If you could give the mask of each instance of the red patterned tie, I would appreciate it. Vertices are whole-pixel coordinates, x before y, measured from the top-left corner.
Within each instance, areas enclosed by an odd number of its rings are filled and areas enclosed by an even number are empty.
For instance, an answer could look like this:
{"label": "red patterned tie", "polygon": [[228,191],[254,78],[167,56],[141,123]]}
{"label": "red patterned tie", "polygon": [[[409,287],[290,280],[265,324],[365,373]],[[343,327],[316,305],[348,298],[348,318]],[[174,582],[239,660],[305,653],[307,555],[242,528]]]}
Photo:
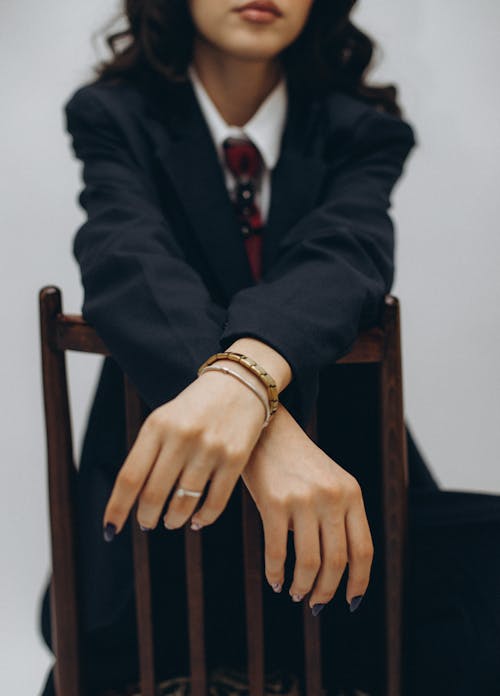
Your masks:
{"label": "red patterned tie", "polygon": [[255,190],[259,183],[263,167],[263,162],[258,148],[249,140],[238,138],[228,137],[223,143],[226,164],[236,179],[236,188],[233,203],[238,219],[246,250],[254,278],[257,282],[261,275],[261,265],[262,233],[264,226],[260,211],[255,202]]}

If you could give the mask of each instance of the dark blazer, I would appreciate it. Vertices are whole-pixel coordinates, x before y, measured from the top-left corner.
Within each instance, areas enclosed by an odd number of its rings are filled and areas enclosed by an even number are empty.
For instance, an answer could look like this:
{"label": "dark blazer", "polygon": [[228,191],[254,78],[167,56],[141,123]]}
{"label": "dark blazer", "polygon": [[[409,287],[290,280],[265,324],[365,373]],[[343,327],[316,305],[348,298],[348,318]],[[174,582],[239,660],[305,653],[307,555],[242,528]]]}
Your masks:
{"label": "dark blazer", "polygon": [[[83,317],[94,326],[113,354],[103,362],[81,454],[79,477],[79,523],[84,627],[88,631],[113,623],[132,593],[129,523],[110,545],[102,541],[102,517],[115,477],[125,457],[120,367],[129,375],[150,410],[171,399],[195,379],[198,366],[213,352],[226,349],[238,336],[254,336],[279,351],[292,366],[293,379],[280,398],[301,425],[306,426],[327,368],[350,349],[360,330],[378,323],[385,294],[390,291],[394,274],[394,229],[388,212],[393,188],[416,141],[409,123],[379,111],[358,99],[336,92],[307,102],[291,91],[280,159],[272,174],[271,206],[263,240],[263,278],[255,284],[214,146],[190,83],[171,85],[152,77],[138,84],[90,84],[77,89],[64,106],[75,154],[83,163],[83,189],[78,198],[88,217],[75,234],[73,250],[79,265],[84,289]],[[331,450],[359,476],[372,475],[374,441],[353,430],[352,419],[339,428]],[[368,370],[346,371],[327,390],[342,395],[337,424],[346,412],[359,416],[365,384],[375,377]],[[407,429],[411,486],[438,488]],[[372,431],[376,413],[365,406],[364,421]],[[48,616],[48,589],[43,602]],[[325,426],[324,448],[330,446]]]}
{"label": "dark blazer", "polygon": [[149,82],[139,87],[84,86],[66,104],[67,123],[76,155],[83,161],[84,188],[79,199],[89,218],[74,237],[74,253],[80,267],[85,294],[82,314],[92,323],[152,409],[175,396],[195,378],[197,368],[207,356],[244,335],[261,339],[283,354],[292,367],[291,405],[301,424],[306,421],[316,394],[318,370],[348,352],[360,329],[378,322],[384,295],[390,290],[394,273],[394,229],[388,214],[391,191],[416,140],[408,123],[337,93],[311,103],[291,97],[279,161],[272,173],[272,198],[263,244],[263,281],[255,285],[211,137],[189,83],[169,87]]}

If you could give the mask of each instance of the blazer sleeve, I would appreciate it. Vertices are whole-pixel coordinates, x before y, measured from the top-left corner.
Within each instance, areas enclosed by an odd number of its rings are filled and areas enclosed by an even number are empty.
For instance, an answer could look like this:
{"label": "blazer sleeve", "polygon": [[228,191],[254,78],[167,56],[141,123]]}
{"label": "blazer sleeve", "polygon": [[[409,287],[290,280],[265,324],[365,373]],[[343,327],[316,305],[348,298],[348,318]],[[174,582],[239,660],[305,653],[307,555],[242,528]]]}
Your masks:
{"label": "blazer sleeve", "polygon": [[[416,141],[412,127],[405,121],[371,108],[360,118],[346,157],[341,159],[330,156],[327,184],[316,207],[291,227],[281,241],[277,258],[258,284],[241,290],[234,295],[228,309],[227,324],[221,338],[222,350],[240,336],[252,336],[266,342],[282,354],[290,364],[302,403],[310,402],[308,381],[313,380],[322,368],[334,362],[348,352],[360,331],[376,324],[381,319],[384,297],[391,289],[394,273],[394,229],[389,213],[391,192],[402,171],[405,160]],[[325,153],[334,151],[327,139]]]}
{"label": "blazer sleeve", "polygon": [[116,122],[97,97],[83,87],[76,91],[65,105],[66,122],[75,154],[83,163],[82,176],[84,185],[78,197],[88,217],[74,235],[72,251],[79,265],[84,294],[82,316],[95,328],[116,361],[132,381],[148,406],[153,409],[171,399],[195,379],[198,366],[212,353],[220,350],[220,338],[227,311],[213,301],[201,277],[186,260],[158,203],[154,181],[138,160]]}

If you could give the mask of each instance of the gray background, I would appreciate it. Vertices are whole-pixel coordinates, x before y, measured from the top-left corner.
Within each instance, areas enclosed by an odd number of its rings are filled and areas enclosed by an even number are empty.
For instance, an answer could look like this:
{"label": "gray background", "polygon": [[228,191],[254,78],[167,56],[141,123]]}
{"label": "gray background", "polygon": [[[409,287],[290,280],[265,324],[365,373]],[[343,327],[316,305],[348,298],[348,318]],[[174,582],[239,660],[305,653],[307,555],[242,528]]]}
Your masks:
{"label": "gray background", "polygon": [[[500,177],[498,113],[500,106],[497,71],[500,55],[500,6],[497,0],[379,1],[364,4],[354,17],[383,45],[372,80],[389,80],[399,84],[401,99],[420,140],[394,196],[393,216],[397,226],[397,273],[393,291],[402,302],[404,390],[407,418],[423,451],[444,488],[499,492],[499,362],[500,238],[497,227],[498,181]],[[1,86],[1,219],[3,250],[0,258],[2,293],[1,385],[2,539],[2,653],[6,658],[0,676],[2,693],[37,694],[52,658],[37,634],[37,607],[50,564],[45,448],[40,369],[37,294],[42,285],[56,284],[64,291],[64,311],[79,312],[81,304],[80,280],[70,249],[73,234],[84,217],[75,200],[80,189],[79,164],[72,160],[60,105],[79,83],[86,80],[95,55],[90,39],[119,5],[99,0],[4,1],[0,10],[0,59],[4,69]],[[75,450],[80,445],[84,419],[96,373],[97,360],[90,356],[70,356],[68,362],[74,413]]]}

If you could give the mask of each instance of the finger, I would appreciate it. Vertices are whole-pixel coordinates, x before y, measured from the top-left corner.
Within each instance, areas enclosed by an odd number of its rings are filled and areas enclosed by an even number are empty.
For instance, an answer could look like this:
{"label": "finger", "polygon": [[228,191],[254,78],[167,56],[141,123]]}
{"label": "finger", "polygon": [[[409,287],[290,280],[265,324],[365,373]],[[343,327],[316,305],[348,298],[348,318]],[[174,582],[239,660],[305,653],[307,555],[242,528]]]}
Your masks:
{"label": "finger", "polygon": [[144,528],[151,529],[156,527],[163,509],[184,465],[186,456],[185,448],[179,443],[176,447],[171,444],[163,446],[158,454],[154,465],[140,493],[136,514],[138,523]]}
{"label": "finger", "polygon": [[350,605],[353,598],[363,596],[368,588],[374,552],[372,539],[363,501],[360,494],[349,507],[346,517],[346,523],[348,554],[349,572],[346,593],[346,599]]}
{"label": "finger", "polygon": [[[191,451],[185,455],[186,464],[184,466],[176,489],[182,488],[203,493],[208,480],[224,458],[224,450],[223,443],[214,438],[212,434],[205,432],[197,442],[193,442]],[[176,529],[184,524],[193,512],[200,499],[189,496],[179,496],[174,493],[163,518],[163,523],[167,529]]]}
{"label": "finger", "polygon": [[294,601],[301,601],[306,593],[310,591],[321,565],[320,537],[318,520],[313,507],[308,505],[299,510],[294,516],[294,545],[296,558],[293,578],[289,593]]}
{"label": "finger", "polygon": [[316,580],[313,591],[309,599],[309,605],[311,609],[316,605],[323,605],[331,601],[343,576],[347,562],[347,542],[344,515],[333,520],[330,518],[321,520],[320,533],[322,560],[321,568]]}
{"label": "finger", "polygon": [[221,514],[224,510],[238,480],[240,475],[239,469],[225,465],[220,465],[215,467],[211,473],[211,480],[207,495],[202,505],[196,512],[191,521],[191,528],[196,530],[213,523]]}
{"label": "finger", "polygon": [[[204,459],[190,459],[183,469],[174,491],[166,512],[163,517],[163,521],[166,528],[172,529],[181,527],[189,518],[198,504],[215,466],[214,462],[211,467]],[[201,496],[195,497],[188,494],[180,495],[176,492],[182,489],[199,492]]]}
{"label": "finger", "polygon": [[287,552],[288,530],[288,522],[287,515],[284,510],[278,509],[272,509],[263,519],[264,538],[265,550],[265,574],[267,580],[275,592],[281,592],[284,582],[285,564]]}
{"label": "finger", "polygon": [[103,516],[103,527],[110,523],[114,525],[118,534],[123,527],[137,496],[140,492],[153,466],[160,448],[160,440],[153,430],[143,425],[140,430],[117,476]]}

